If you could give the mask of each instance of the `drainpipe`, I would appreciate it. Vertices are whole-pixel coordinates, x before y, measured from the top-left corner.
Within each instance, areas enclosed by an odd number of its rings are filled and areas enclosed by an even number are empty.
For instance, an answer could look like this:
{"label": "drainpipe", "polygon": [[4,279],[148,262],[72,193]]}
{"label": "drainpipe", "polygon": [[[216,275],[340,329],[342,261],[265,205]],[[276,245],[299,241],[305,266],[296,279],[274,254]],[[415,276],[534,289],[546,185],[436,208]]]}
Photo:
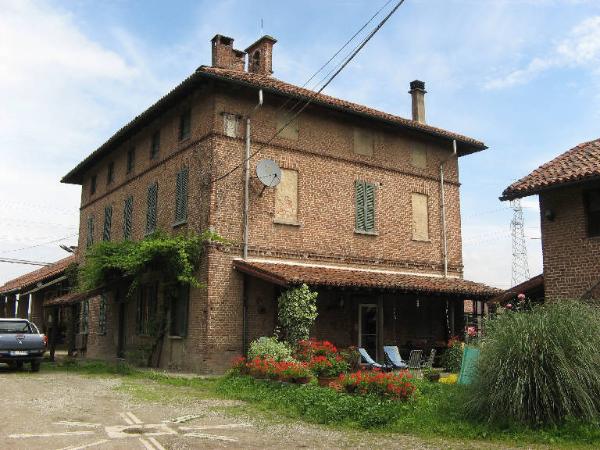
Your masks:
{"label": "drainpipe", "polygon": [[259,91],[259,99],[258,103],[248,115],[246,119],[246,143],[245,150],[244,173],[244,227],[243,250],[243,258],[247,260],[248,254],[249,232],[249,193],[250,171],[250,167],[251,129],[251,116],[256,110],[262,106],[263,102],[263,92],[261,88]]}
{"label": "drainpipe", "polygon": [[442,228],[443,248],[444,277],[448,277],[448,261],[447,238],[446,213],[445,202],[444,179],[444,167],[446,163],[451,157],[456,156],[457,152],[457,145],[456,140],[453,140],[453,153],[440,163],[440,181],[441,203]]}

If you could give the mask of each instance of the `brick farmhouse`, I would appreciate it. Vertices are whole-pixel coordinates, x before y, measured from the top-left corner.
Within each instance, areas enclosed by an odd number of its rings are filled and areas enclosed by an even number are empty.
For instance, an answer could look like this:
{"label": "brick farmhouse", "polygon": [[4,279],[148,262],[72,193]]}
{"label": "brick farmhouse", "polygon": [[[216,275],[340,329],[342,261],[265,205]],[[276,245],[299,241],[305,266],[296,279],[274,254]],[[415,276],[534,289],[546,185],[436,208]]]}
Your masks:
{"label": "brick farmhouse", "polygon": [[517,181],[504,190],[501,200],[510,200],[538,194],[539,199],[543,256],[543,276],[531,280],[525,287],[525,291],[543,286],[544,296],[547,300],[566,299],[600,299],[600,139],[582,143],[544,164],[525,177]]}
{"label": "brick farmhouse", "polygon": [[[312,334],[342,346],[361,345],[380,358],[382,345],[397,344],[404,351],[414,348],[430,349],[445,346],[448,338],[464,331],[463,301],[468,299],[479,305],[498,291],[463,279],[458,158],[487,149],[481,141],[428,125],[425,121],[424,82],[411,82],[413,118],[407,119],[291,85],[272,76],[273,37],[264,36],[244,51],[233,49],[233,39],[218,34],[212,40],[212,66],[203,66],[125,126],[62,178],[62,182],[82,185],[79,246],[82,250],[101,240],[141,239],[156,230],[178,233],[199,233],[208,228],[228,240],[230,245],[208,244],[197,278],[207,286],[182,293],[171,311],[170,334],[161,352],[160,366],[200,372],[223,372],[234,356],[242,354],[253,339],[274,333],[278,296],[283,290],[305,282],[318,292],[318,317]],[[84,300],[87,357],[112,358],[135,352],[149,343],[148,322],[159,293],[160,274],[150,273],[136,300],[127,302],[122,287],[114,286]],[[259,151],[250,161],[248,235],[244,234],[244,169],[245,141],[249,122],[252,152]],[[265,187],[255,175],[257,162],[270,159],[281,167],[281,182],[275,187]],[[310,104],[297,118],[288,112],[296,103],[310,100]],[[260,90],[265,101],[257,107]]]}

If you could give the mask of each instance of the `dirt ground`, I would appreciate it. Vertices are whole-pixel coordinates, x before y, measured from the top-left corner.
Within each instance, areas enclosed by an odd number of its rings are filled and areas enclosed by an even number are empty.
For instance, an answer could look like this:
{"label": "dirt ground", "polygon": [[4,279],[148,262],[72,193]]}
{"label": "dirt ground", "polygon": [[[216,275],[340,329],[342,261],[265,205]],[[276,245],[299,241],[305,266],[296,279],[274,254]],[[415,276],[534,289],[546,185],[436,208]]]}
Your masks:
{"label": "dirt ground", "polygon": [[[148,450],[214,448],[388,448],[411,449],[468,448],[498,448],[480,443],[446,442],[438,440],[424,441],[414,437],[393,435],[389,437],[359,432],[336,430],[295,422],[266,420],[244,414],[243,402],[185,396],[185,388],[170,387],[165,388],[153,382],[123,379],[115,377],[89,377],[61,372],[45,372],[35,373],[11,371],[0,364],[0,390],[2,397],[0,412],[0,449],[9,450],[62,449],[66,450],[91,449],[137,449]],[[134,394],[138,388],[153,394],[142,399]]]}

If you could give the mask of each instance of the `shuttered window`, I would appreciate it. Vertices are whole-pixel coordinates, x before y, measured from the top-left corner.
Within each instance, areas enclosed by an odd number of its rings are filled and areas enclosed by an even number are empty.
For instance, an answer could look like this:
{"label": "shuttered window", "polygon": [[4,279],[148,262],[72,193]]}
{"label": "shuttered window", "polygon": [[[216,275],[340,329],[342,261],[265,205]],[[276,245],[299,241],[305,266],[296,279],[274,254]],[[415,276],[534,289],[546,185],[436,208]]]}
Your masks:
{"label": "shuttered window", "polygon": [[106,294],[102,294],[100,297],[99,307],[98,326],[98,333],[101,335],[106,335],[107,327],[107,316],[106,312],[107,306],[107,301]]}
{"label": "shuttered window", "polygon": [[157,220],[157,214],[158,186],[157,181],[148,187],[147,202],[146,234],[151,234],[156,230]]}
{"label": "shuttered window", "polygon": [[92,246],[94,242],[94,220],[93,216],[89,216],[87,222],[87,228],[86,247],[88,248]]}
{"label": "shuttered window", "polygon": [[112,214],[112,206],[105,206],[104,213],[103,235],[102,237],[103,241],[110,241],[111,237]]}
{"label": "shuttered window", "polygon": [[124,203],[124,216],[123,225],[124,223],[123,236],[126,241],[127,240],[131,239],[132,231],[132,224],[133,202],[133,197],[129,195],[126,199]]}
{"label": "shuttered window", "polygon": [[356,180],[355,185],[356,218],[356,231],[370,233],[375,233],[375,187],[373,184],[363,181]]}
{"label": "shuttered window", "polygon": [[188,168],[184,168],[177,173],[176,182],[175,216],[175,225],[183,223],[187,220],[187,208],[188,186]]}
{"label": "shuttered window", "polygon": [[189,285],[180,285],[178,291],[178,296],[171,302],[170,321],[170,336],[186,337],[187,333],[188,316],[189,302]]}
{"label": "shuttered window", "polygon": [[157,158],[159,153],[160,147],[160,131],[156,131],[152,136],[150,154],[150,159],[153,160]]}
{"label": "shuttered window", "polygon": [[138,292],[137,313],[136,321],[137,325],[137,331],[139,335],[153,335],[155,331],[155,323],[157,308],[157,303],[158,283],[150,283],[141,286]]}
{"label": "shuttered window", "polygon": [[285,139],[294,140],[298,140],[299,134],[299,126],[298,117],[294,117],[295,114],[291,112],[281,112],[277,117],[277,127],[278,137]]}
{"label": "shuttered window", "polygon": [[113,182],[114,180],[114,162],[111,161],[108,166],[107,169],[107,184],[109,184]]}

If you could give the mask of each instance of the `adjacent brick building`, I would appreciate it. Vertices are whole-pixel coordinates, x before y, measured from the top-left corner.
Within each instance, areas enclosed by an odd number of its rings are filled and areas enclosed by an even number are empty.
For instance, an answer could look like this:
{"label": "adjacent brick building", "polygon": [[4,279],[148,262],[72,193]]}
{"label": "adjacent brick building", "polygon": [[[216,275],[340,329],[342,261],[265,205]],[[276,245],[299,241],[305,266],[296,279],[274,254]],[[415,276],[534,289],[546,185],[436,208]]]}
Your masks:
{"label": "adjacent brick building", "polygon": [[[272,77],[274,38],[265,36],[242,52],[233,48],[233,39],[219,35],[212,39],[212,66],[203,66],[147,110],[135,118],[66,175],[62,182],[82,185],[79,247],[83,249],[102,239],[140,239],[157,229],[178,233],[213,230],[231,242],[230,246],[209,245],[197,276],[208,288],[190,290],[188,299],[183,293],[171,321],[171,334],[161,353],[161,366],[206,372],[221,370],[256,337],[273,334],[276,318],[276,300],[281,289],[304,281],[319,291],[319,316],[313,333],[342,345],[364,345],[376,355],[383,344],[394,343],[406,348],[443,346],[448,337],[461,332],[463,299],[484,300],[497,291],[462,279],[462,264],[458,158],[487,148],[480,141],[425,124],[424,82],[412,82],[413,119],[406,119],[291,85]],[[139,352],[151,342],[146,329],[149,307],[156,302],[158,274],[150,274],[136,301],[126,302],[123,287],[115,286],[89,300],[87,355],[107,358]],[[247,258],[243,259],[244,235],[244,166],[246,123],[250,115],[251,147],[249,202]],[[281,182],[275,187],[266,187],[254,176],[257,162],[272,159],[282,168]],[[310,99],[310,105],[295,119],[288,111]],[[259,90],[265,101],[258,108]],[[442,215],[442,191],[446,206]]]}
{"label": "adjacent brick building", "polygon": [[580,144],[541,166],[530,174],[509,186],[502,194],[501,200],[510,200],[538,194],[539,198],[543,257],[543,282],[546,299],[600,299],[600,139]]}

